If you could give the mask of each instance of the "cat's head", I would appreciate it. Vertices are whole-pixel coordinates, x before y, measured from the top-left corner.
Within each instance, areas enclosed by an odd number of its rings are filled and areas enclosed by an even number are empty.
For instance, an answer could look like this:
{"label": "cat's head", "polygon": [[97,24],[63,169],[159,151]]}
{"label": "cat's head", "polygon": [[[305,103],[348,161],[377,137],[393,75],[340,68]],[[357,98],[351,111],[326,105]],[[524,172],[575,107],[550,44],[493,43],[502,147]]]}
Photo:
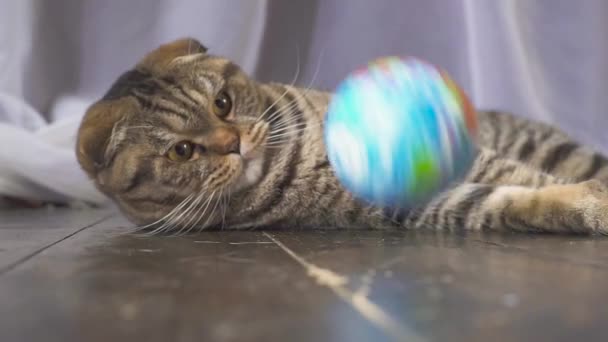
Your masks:
{"label": "cat's head", "polygon": [[199,200],[199,208],[211,195],[236,194],[252,186],[261,178],[265,160],[263,144],[268,133],[268,124],[259,118],[263,108],[262,99],[254,82],[236,65],[226,59],[210,55],[202,44],[192,39],[182,39],[162,46],[148,54],[131,70],[121,76],[102,99],[91,106],[83,119],[78,133],[77,152],[78,161],[100,190],[110,196],[132,220],[138,223],[149,223],[162,217],[180,204]]}

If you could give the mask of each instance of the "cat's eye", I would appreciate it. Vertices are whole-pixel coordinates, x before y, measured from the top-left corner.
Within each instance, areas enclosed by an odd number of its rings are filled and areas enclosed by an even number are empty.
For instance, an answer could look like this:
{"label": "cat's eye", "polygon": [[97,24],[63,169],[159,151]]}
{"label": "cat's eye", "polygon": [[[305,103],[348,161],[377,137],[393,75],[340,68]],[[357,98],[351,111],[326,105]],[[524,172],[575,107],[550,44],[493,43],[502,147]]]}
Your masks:
{"label": "cat's eye", "polygon": [[214,112],[218,117],[223,118],[225,117],[231,112],[232,108],[232,101],[230,97],[226,92],[222,91],[218,95],[214,101],[213,107],[214,111]]}
{"label": "cat's eye", "polygon": [[188,141],[181,141],[176,144],[169,150],[167,155],[169,159],[173,161],[182,162],[188,161],[192,156],[194,152],[195,146],[192,142]]}

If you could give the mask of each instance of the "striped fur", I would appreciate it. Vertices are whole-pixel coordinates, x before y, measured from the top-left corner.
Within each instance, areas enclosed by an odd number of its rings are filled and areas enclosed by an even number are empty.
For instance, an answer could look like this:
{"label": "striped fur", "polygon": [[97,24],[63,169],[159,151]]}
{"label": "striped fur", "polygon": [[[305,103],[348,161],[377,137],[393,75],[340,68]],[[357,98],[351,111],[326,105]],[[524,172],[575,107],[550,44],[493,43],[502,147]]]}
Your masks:
{"label": "striped fur", "polygon": [[[238,229],[270,226],[308,228],[324,227],[384,229],[398,227],[436,229],[455,231],[473,229],[556,232],[561,233],[608,233],[608,193],[604,185],[608,180],[608,159],[581,145],[553,127],[502,113],[480,111],[480,154],[465,181],[439,195],[428,205],[407,211],[369,206],[355,198],[340,185],[328,162],[322,136],[323,119],[330,97],[329,93],[279,84],[260,84],[250,79],[235,65],[224,59],[207,54],[201,44],[192,40],[181,40],[163,46],[149,54],[132,70],[124,74],[103,98],[89,109],[80,127],[77,151],[79,161],[101,191],[113,199],[129,218],[154,232],[174,231],[179,233],[211,227]],[[181,163],[172,162],[165,157],[167,149],[182,139],[189,139],[202,148],[191,160]],[[209,108],[220,90],[227,92],[235,103],[227,118],[217,118]],[[220,131],[238,135],[241,155],[215,152],[224,150],[206,147],[222,145]]]}

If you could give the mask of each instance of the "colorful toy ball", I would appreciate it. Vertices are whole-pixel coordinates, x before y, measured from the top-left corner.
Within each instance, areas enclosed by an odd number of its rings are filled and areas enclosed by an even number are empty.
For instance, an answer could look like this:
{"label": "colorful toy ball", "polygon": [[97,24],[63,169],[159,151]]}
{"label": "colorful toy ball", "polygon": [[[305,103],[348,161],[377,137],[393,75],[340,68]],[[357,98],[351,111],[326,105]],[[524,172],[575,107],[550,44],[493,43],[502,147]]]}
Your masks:
{"label": "colorful toy ball", "polygon": [[342,184],[356,196],[376,205],[406,208],[420,205],[465,175],[472,165],[477,153],[476,145],[477,125],[475,111],[463,91],[442,71],[429,64],[414,58],[387,57],[378,59],[370,63],[367,68],[352,73],[337,88],[328,109],[324,127],[324,137],[330,163]]}

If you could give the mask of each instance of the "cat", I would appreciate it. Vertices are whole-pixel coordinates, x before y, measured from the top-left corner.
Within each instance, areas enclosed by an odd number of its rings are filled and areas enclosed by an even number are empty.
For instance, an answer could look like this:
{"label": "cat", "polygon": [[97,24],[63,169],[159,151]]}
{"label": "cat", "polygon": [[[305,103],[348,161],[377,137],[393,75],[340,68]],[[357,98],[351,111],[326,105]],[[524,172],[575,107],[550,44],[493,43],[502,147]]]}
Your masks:
{"label": "cat", "polygon": [[548,125],[493,111],[479,111],[479,155],[465,180],[438,195],[424,206],[403,210],[371,206],[359,200],[343,188],[332,171],[323,142],[323,121],[331,93],[275,83],[262,84],[252,80],[235,64],[224,58],[213,55],[196,39],[186,38],[164,44],[148,54],[131,70],[123,74],[103,97],[87,110],[78,132],[76,152],[79,163],[101,192],[110,197],[133,223],[154,233],[182,233],[209,228],[239,229],[265,227],[392,229],[398,227],[455,231],[476,230],[564,233],[608,233],[608,159],[575,142],[564,133]]}

